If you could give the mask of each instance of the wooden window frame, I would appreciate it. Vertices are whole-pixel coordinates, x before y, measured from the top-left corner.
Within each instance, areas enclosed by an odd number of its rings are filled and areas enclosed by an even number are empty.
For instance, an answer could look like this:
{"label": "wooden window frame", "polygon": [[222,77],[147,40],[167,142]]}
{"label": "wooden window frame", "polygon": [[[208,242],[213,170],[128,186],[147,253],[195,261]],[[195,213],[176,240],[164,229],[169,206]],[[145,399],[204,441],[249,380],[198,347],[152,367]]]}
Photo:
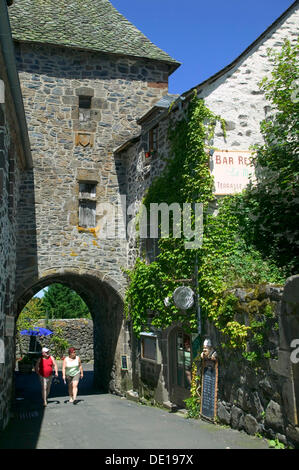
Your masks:
{"label": "wooden window frame", "polygon": [[[157,363],[158,354],[157,351],[157,336],[153,334],[149,333],[142,333],[140,334],[141,346],[141,359],[155,363]],[[154,357],[148,357],[144,355],[145,351],[144,339],[145,340],[151,340],[155,341],[155,352]]]}
{"label": "wooden window frame", "polygon": [[[83,228],[90,229],[96,227],[96,190],[97,182],[83,181],[78,181],[79,189],[78,216],[79,226]],[[86,209],[86,207],[90,206],[89,209],[94,212],[92,215],[93,219],[91,224],[86,224],[84,220],[82,220],[82,212],[84,209],[84,205]],[[90,191],[80,191],[80,185],[87,185],[87,190],[89,186]]]}
{"label": "wooden window frame", "polygon": [[79,121],[82,123],[87,122],[90,120],[91,114],[91,101],[92,97],[88,95],[79,95],[79,108],[78,112],[79,116]]}
{"label": "wooden window frame", "polygon": [[[187,390],[191,388],[192,368],[192,342],[191,335],[187,334],[181,328],[176,332],[175,339],[175,343],[176,365],[176,385]],[[182,335],[183,344],[182,349],[179,350],[178,345],[178,339],[179,335]],[[179,366],[179,351],[183,352],[183,366]],[[186,372],[190,373],[190,382],[186,388],[186,379],[187,375]],[[190,351],[185,348],[185,338],[188,338]],[[186,365],[186,353],[190,354],[189,360],[190,364]],[[179,369],[182,369],[181,381],[179,381]],[[191,369],[187,369],[187,365],[189,368]]]}
{"label": "wooden window frame", "polygon": [[148,135],[148,152],[146,152],[146,157],[154,157],[157,155],[158,149],[158,134],[159,136],[158,129],[158,125],[155,126],[149,130]]}

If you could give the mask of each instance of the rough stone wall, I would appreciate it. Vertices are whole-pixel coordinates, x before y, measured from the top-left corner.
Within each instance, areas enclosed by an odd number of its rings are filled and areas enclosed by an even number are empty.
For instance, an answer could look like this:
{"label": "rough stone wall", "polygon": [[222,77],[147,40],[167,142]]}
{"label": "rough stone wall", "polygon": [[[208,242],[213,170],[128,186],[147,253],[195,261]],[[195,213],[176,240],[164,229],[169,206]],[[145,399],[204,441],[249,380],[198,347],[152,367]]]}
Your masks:
{"label": "rough stone wall", "polygon": [[[259,376],[244,360],[240,365],[235,358],[223,353],[221,370],[218,418],[224,423],[252,434],[259,432],[273,438],[277,437],[283,442],[298,445],[298,423],[290,418],[290,403],[294,398],[291,391],[292,373],[299,383],[298,372],[290,372],[289,360],[290,352],[281,352],[277,330],[272,328],[269,334],[269,341],[273,351],[279,354],[278,358],[263,362]],[[248,150],[251,145],[262,142],[260,131],[260,123],[272,110],[258,84],[265,75],[270,75],[272,65],[267,56],[267,48],[273,48],[279,51],[285,38],[295,41],[298,33],[299,13],[296,7],[246,55],[239,60],[236,65],[217,79],[208,81],[202,86],[198,86],[198,96],[205,99],[205,103],[211,110],[225,119],[227,126],[227,136],[225,140],[222,130],[217,126],[213,144],[216,148],[230,150]],[[161,172],[165,165],[164,157],[169,157],[169,143],[167,137],[167,130],[169,123],[169,114],[155,111],[149,119],[143,121],[141,139],[123,150],[123,154],[127,162],[127,176],[128,200],[131,205],[132,219],[136,216],[145,193],[155,177]],[[160,371],[155,364],[145,366],[140,360],[136,360],[137,375],[142,373],[153,384],[146,392],[150,397],[166,396],[158,392],[160,387],[164,388],[164,392],[169,393],[167,379],[164,386]],[[145,153],[148,149],[148,130],[158,124],[158,155],[154,158],[146,158]],[[133,232],[130,239],[128,256],[129,266],[133,267],[142,246],[136,239]],[[180,119],[184,112],[187,100],[177,107],[173,107],[170,114],[172,119]],[[281,292],[277,291],[268,295],[271,302],[276,303],[276,314],[278,319],[280,308]],[[161,366],[167,368],[171,359],[168,355],[168,351],[164,348],[165,352]],[[214,331],[214,339],[219,347],[219,335]],[[277,361],[284,364],[286,372],[282,372],[283,367],[276,365]],[[140,391],[140,381],[136,380],[135,389]]]}
{"label": "rough stone wall", "polygon": [[0,362],[0,432],[8,422],[13,380],[12,370],[13,372],[15,358],[14,337],[6,335],[6,316],[13,316],[16,270],[17,263],[16,254],[16,242],[17,224],[16,215],[20,186],[21,161],[20,148],[20,140],[17,130],[16,118],[14,104],[10,91],[10,85],[5,72],[6,68],[0,49],[0,77],[5,85],[5,103],[0,104],[0,343],[0,347],[4,354],[4,363]]}
{"label": "rough stone wall", "polygon": [[[234,318],[242,324],[249,325],[253,322],[265,322],[265,336],[260,347],[261,359],[257,362],[250,363],[242,358],[241,354],[223,347],[225,339],[210,322],[206,326],[206,336],[210,337],[213,345],[217,351],[219,359],[218,405],[217,410],[218,418],[220,422],[253,435],[260,434],[272,439],[277,439],[287,445],[299,446],[299,432],[296,409],[296,397],[294,391],[294,382],[292,373],[290,373],[291,359],[290,341],[288,345],[287,358],[283,367],[279,367],[279,357],[283,342],[283,334],[281,322],[284,293],[285,288],[263,285],[253,289],[236,289],[231,292],[239,299],[235,308],[236,314]],[[248,352],[257,350],[257,344],[251,339],[246,347]],[[271,306],[273,317],[265,316],[265,305]],[[297,335],[294,330],[292,338]],[[270,355],[268,359],[263,354]]]}
{"label": "rough stone wall", "polygon": [[[84,318],[80,319],[58,319],[49,321],[48,328],[55,333],[58,327],[61,332],[61,336],[68,341],[70,347],[75,347],[77,355],[79,355],[82,361],[86,362],[93,361],[94,357],[93,354],[94,342],[93,321],[89,319]],[[41,340],[37,337],[37,343],[36,350],[40,350],[41,347],[47,347],[51,349],[52,344],[51,339],[52,335],[45,337]],[[21,336],[22,345],[22,349],[25,353],[30,350],[30,336]],[[18,345],[17,343],[16,356],[19,357],[20,353],[19,343]],[[45,327],[45,321],[42,320],[38,322],[39,326]],[[66,347],[64,354],[68,352]]]}
{"label": "rough stone wall", "polygon": [[[22,192],[24,204],[19,213],[20,226],[26,228],[31,222],[28,213],[35,218],[36,230],[32,229],[32,238],[23,244],[32,247],[31,253],[20,244],[20,261],[19,282],[28,277],[31,268],[33,278],[44,270],[54,267],[92,268],[110,276],[120,284],[125,284],[120,268],[127,265],[127,249],[126,240],[100,239],[100,232],[103,228],[103,212],[97,212],[97,231],[78,230],[78,203],[79,181],[90,181],[96,183],[96,204],[103,203],[117,204],[121,195],[126,193],[125,169],[121,158],[115,158],[113,150],[139,131],[135,120],[146,111],[167,91],[168,71],[167,65],[154,61],[126,58],[31,44],[23,44],[17,46],[17,61],[30,137],[35,172],[27,175]],[[79,95],[91,96],[90,115],[86,122],[79,121]],[[35,189],[35,199],[29,208],[26,196],[33,184]],[[119,204],[119,214],[116,213],[116,226],[122,223],[123,213]]]}
{"label": "rough stone wall", "polygon": [[[160,113],[155,113],[150,120],[147,120],[142,126],[141,136],[137,143],[131,145],[121,153],[121,157],[126,160],[126,175],[128,220],[133,230],[128,232],[128,263],[129,267],[133,266],[142,249],[142,244],[137,245],[136,234],[134,229],[136,218],[141,206],[142,200],[146,191],[150,186],[155,178],[161,174],[166,165],[165,157],[169,156],[169,150],[170,144],[168,138],[168,132],[169,122],[167,117],[160,119]],[[149,151],[148,134],[149,130],[155,126],[158,126],[158,150],[155,155],[147,158],[145,154]],[[178,112],[176,117],[177,118],[181,117],[181,112]]]}
{"label": "rough stone wall", "polygon": [[[271,439],[276,439],[288,446],[299,448],[298,406],[299,400],[299,385],[298,378],[299,362],[292,364],[291,357],[292,350],[291,343],[295,338],[299,345],[299,299],[298,295],[299,275],[287,279],[285,287],[280,287],[269,285],[261,285],[254,288],[237,288],[230,291],[238,300],[235,306],[235,320],[247,326],[253,322],[264,322],[264,338],[260,346],[251,337],[247,344],[247,352],[258,351],[260,360],[252,362],[242,357],[242,351],[225,347],[226,339],[211,322],[206,321],[204,327],[204,337],[210,338],[218,356],[219,366],[217,416],[218,422],[252,435],[258,434]],[[134,365],[135,371],[134,392],[129,393],[127,397],[143,402],[163,405],[169,407],[182,406],[181,397],[172,392],[173,382],[170,371],[175,370],[176,359],[170,346],[170,337],[173,326],[165,330],[154,330],[157,338],[157,361],[140,359],[137,352]],[[201,360],[197,360],[198,374],[201,377]],[[141,347],[135,344],[136,351]],[[265,311],[266,305],[268,309],[267,315]]]}

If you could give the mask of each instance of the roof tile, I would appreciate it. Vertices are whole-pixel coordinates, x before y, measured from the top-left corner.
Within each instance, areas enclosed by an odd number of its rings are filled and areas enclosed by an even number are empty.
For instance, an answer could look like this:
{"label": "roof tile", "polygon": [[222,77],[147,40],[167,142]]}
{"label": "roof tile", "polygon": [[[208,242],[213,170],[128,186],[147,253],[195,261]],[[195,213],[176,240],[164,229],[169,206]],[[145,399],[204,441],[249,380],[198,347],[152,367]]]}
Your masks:
{"label": "roof tile", "polygon": [[109,0],[15,0],[13,5],[9,9],[9,13],[13,38],[16,40],[43,43],[62,45],[69,47],[153,59],[169,63],[177,67],[179,63],[155,45],[121,14],[112,5]]}

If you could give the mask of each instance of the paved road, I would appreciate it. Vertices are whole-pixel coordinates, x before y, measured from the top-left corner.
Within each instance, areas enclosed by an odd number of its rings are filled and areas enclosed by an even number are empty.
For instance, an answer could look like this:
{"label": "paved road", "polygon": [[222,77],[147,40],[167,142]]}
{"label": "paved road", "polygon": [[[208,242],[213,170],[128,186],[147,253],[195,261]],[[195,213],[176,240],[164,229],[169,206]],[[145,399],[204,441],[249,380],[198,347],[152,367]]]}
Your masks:
{"label": "paved road", "polygon": [[14,415],[5,431],[0,435],[0,449],[7,449],[223,449],[227,448],[236,449],[264,449],[268,448],[267,442],[240,432],[198,420],[187,419],[178,414],[138,404],[117,396],[95,392],[92,387],[92,365],[84,365],[85,375],[79,386],[78,405],[69,404],[67,400],[67,387],[62,384],[52,386],[48,407],[43,410],[38,378],[34,373],[29,375],[21,375],[16,372],[16,401]]}

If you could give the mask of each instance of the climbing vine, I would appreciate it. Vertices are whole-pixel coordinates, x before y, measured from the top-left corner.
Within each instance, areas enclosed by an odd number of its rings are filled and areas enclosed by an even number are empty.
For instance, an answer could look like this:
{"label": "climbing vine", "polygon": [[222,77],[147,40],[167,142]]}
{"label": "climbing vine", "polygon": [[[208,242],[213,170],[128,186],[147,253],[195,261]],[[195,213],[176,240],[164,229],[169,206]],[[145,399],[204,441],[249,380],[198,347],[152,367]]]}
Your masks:
{"label": "climbing vine", "polygon": [[125,308],[132,321],[134,331],[138,334],[148,326],[148,315],[152,313],[151,324],[157,327],[164,328],[176,321],[180,322],[187,332],[196,331],[197,321],[195,309],[189,309],[187,317],[173,305],[165,306],[164,299],[171,296],[177,286],[176,279],[189,279],[193,277],[195,254],[198,260],[198,286],[194,287],[199,291],[202,317],[211,319],[215,325],[227,338],[227,345],[233,349],[238,348],[245,350],[246,343],[251,327],[240,324],[234,317],[236,299],[231,295],[223,294],[230,288],[237,286],[247,286],[262,282],[283,283],[285,274],[270,260],[264,259],[260,253],[246,242],[241,234],[240,225],[246,214],[238,212],[242,195],[230,196],[218,201],[218,211],[216,216],[209,211],[210,204],[215,198],[213,194],[213,178],[209,170],[209,158],[206,148],[211,148],[216,124],[220,123],[225,134],[224,121],[206,107],[203,101],[194,94],[182,119],[175,121],[171,119],[169,128],[170,154],[164,172],[154,180],[145,196],[143,203],[148,209],[151,203],[165,202],[169,205],[175,202],[181,205],[186,202],[198,202],[203,204],[203,219],[204,229],[202,247],[195,249],[185,249],[185,238],[174,238],[171,233],[169,237],[159,239],[159,254],[156,260],[149,265],[139,257],[132,271],[127,271],[130,281],[125,300]]}

